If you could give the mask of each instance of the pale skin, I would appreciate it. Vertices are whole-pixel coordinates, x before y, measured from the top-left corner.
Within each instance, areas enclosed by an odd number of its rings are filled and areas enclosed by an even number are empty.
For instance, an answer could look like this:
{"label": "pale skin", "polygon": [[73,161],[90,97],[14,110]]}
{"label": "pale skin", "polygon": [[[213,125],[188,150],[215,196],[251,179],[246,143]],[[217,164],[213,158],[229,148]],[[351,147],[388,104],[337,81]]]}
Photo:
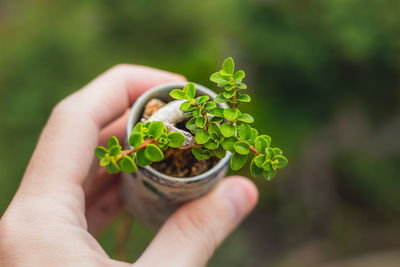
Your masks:
{"label": "pale skin", "polygon": [[251,181],[242,177],[231,177],[223,180],[207,195],[183,206],[168,219],[146,250],[135,263],[126,263],[110,259],[95,238],[113,219],[122,209],[118,193],[119,175],[109,175],[101,168],[97,167],[98,163],[94,156],[94,148],[98,145],[105,145],[107,139],[111,134],[123,139],[127,111],[138,95],[150,88],[161,83],[185,80],[182,76],[142,66],[128,65],[117,65],[101,75],[82,89],[64,99],[54,108],[46,125],[43,130],[18,190],[8,208],[0,220],[0,266],[178,266],[204,266],[223,240],[255,206],[258,198],[257,189]]}

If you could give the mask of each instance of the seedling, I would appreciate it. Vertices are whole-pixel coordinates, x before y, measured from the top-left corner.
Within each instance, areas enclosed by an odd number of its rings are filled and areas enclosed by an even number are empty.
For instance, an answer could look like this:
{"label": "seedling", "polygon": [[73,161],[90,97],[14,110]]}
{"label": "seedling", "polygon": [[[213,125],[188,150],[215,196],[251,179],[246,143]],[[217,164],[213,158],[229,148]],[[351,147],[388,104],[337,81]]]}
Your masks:
{"label": "seedling", "polygon": [[[287,165],[288,161],[281,149],[271,146],[271,138],[267,135],[259,135],[258,131],[250,126],[255,121],[251,115],[241,112],[238,107],[243,103],[250,102],[252,97],[242,92],[248,88],[242,81],[246,77],[243,70],[234,71],[234,60],[230,57],[223,62],[221,70],[212,74],[210,80],[224,89],[213,101],[206,95],[196,97],[196,88],[193,83],[189,83],[182,89],[175,89],[170,92],[170,96],[174,99],[184,101],[180,106],[180,112],[189,119],[185,126],[194,136],[195,142],[191,142],[189,147],[197,160],[207,160],[214,156],[223,159],[228,151],[232,153],[230,164],[231,169],[236,171],[242,168],[253,154],[250,169],[252,175],[256,177],[262,175],[269,181],[275,177],[277,169],[282,168]],[[132,149],[123,150],[118,140],[115,136],[110,137],[106,148],[101,146],[96,147],[95,154],[100,161],[100,165],[106,167],[107,172],[112,173],[124,172],[131,173],[136,172],[137,168],[136,163],[142,167],[164,159],[163,151],[170,147],[188,149],[185,135],[173,129],[167,130],[166,124],[161,121],[149,121],[145,123],[138,122],[131,132],[128,142]],[[229,106],[225,109],[217,104],[225,103]]]}

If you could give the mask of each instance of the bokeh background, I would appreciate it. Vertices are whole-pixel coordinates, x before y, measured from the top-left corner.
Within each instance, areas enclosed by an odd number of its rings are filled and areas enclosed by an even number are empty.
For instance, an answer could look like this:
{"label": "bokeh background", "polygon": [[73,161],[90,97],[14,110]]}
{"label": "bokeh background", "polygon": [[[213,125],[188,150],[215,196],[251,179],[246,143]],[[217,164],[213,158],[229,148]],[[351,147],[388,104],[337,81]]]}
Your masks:
{"label": "bokeh background", "polygon": [[[212,87],[208,75],[218,68],[225,57],[231,56],[247,74],[247,82],[254,101],[242,109],[254,114],[256,128],[272,136],[274,144],[284,149],[290,163],[273,182],[255,179],[261,194],[257,208],[223,244],[210,261],[209,266],[393,266],[400,266],[400,75],[400,0],[277,0],[227,1],[150,0],[96,1],[0,0],[0,215],[4,212],[16,190],[41,130],[51,110],[57,102],[115,64],[122,63],[144,64],[183,74],[190,80]],[[136,259],[155,234],[134,222],[126,248],[129,260]],[[116,247],[116,234],[123,220],[119,218],[98,239],[112,258],[122,254]]]}

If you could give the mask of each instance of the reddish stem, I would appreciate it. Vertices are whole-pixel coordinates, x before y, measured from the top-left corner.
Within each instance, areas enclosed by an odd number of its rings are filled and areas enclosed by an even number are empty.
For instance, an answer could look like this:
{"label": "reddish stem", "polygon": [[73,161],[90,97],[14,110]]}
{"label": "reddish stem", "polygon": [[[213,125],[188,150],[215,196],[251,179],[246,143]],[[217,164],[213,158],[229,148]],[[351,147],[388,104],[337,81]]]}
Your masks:
{"label": "reddish stem", "polygon": [[155,143],[156,140],[154,139],[146,139],[137,149],[133,148],[125,151],[122,152],[124,153],[119,154],[117,158],[117,161],[124,156],[129,155],[133,153],[135,153],[141,150],[146,147],[146,146],[150,144]]}

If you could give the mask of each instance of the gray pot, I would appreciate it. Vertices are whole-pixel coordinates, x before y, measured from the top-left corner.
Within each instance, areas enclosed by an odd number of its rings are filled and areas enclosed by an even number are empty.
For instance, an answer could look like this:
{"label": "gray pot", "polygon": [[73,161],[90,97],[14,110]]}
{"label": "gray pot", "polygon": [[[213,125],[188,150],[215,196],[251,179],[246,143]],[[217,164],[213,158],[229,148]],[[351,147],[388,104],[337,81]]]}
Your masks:
{"label": "gray pot", "polygon": [[[179,178],[168,176],[155,170],[149,166],[142,168],[139,167],[137,172],[132,174],[122,173],[122,196],[126,210],[134,216],[139,221],[143,224],[151,228],[155,229],[159,228],[168,217],[182,204],[197,198],[209,192],[226,174],[228,167],[231,154],[228,152],[225,158],[221,159],[216,165],[207,171],[197,176],[186,178]],[[169,83],[152,88],[140,96],[132,106],[126,128],[127,141],[133,127],[140,119],[144,109],[145,104],[151,99],[155,97],[167,102],[172,100],[168,93],[173,89],[182,89],[187,83]],[[215,98],[216,93],[196,83],[197,95],[208,95],[211,99]]]}

